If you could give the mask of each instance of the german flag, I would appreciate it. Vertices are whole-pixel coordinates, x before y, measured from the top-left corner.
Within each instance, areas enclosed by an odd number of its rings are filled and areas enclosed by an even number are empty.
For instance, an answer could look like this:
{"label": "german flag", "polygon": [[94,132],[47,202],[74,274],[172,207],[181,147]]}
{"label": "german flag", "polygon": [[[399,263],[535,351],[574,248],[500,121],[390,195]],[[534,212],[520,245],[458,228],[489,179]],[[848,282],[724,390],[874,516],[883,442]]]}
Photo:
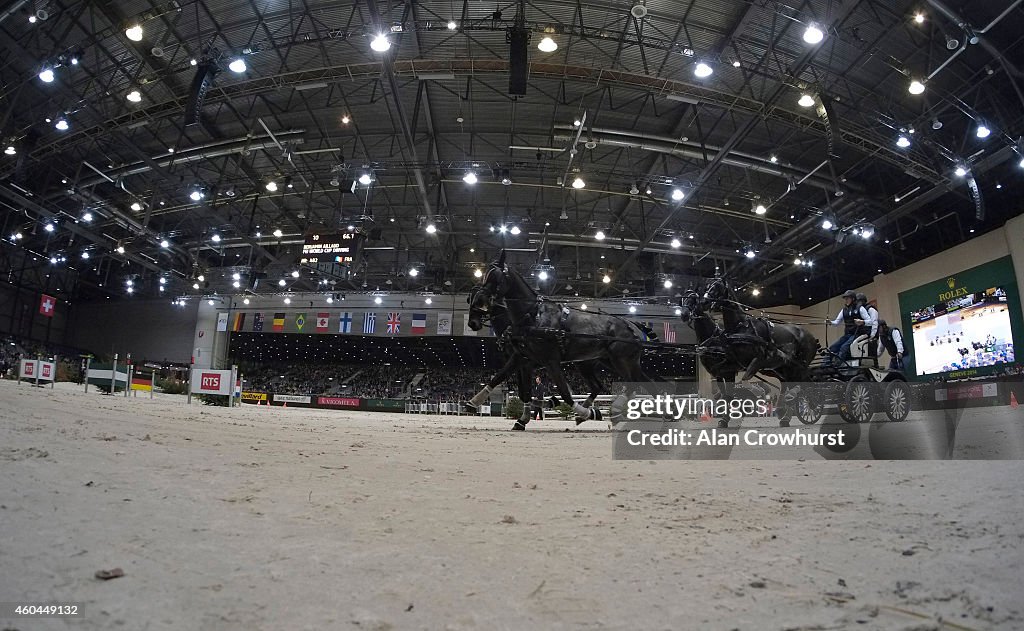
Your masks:
{"label": "german flag", "polygon": [[239,312],[240,313],[236,313],[233,322],[232,331],[237,332],[241,331],[244,326],[246,315],[247,314]]}
{"label": "german flag", "polygon": [[272,326],[272,330],[276,332],[281,332],[284,330],[285,318],[285,313],[275,313],[273,319]]}

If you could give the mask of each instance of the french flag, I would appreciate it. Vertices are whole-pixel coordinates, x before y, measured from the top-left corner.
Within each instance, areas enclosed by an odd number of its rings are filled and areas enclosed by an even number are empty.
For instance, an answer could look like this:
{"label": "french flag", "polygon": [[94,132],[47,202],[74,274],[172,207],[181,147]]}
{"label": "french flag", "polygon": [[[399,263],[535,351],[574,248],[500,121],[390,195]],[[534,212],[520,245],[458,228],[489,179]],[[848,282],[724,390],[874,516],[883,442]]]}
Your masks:
{"label": "french flag", "polygon": [[412,317],[411,334],[426,334],[426,314],[420,313],[414,313]]}

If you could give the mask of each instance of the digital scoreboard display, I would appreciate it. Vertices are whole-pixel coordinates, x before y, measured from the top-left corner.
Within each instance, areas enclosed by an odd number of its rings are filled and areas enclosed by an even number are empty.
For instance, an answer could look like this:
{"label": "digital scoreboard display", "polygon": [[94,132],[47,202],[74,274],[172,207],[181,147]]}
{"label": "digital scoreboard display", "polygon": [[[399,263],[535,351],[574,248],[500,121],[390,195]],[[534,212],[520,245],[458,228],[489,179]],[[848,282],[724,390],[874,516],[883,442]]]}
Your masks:
{"label": "digital scoreboard display", "polygon": [[364,235],[354,232],[344,232],[342,233],[314,233],[307,235],[302,251],[300,263],[307,264],[313,264],[332,263],[342,265],[350,265],[356,260]]}

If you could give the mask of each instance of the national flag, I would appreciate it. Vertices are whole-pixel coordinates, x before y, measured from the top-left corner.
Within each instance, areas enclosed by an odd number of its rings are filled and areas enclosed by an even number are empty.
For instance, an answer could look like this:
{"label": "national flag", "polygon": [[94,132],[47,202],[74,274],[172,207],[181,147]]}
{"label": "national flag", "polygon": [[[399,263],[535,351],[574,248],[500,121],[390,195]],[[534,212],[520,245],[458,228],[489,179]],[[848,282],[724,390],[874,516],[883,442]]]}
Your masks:
{"label": "national flag", "polygon": [[387,326],[386,326],[388,334],[400,334],[400,312],[388,312]]}
{"label": "national flag", "polygon": [[452,335],[452,313],[438,313],[437,330],[437,335]]}
{"label": "national flag", "polygon": [[371,334],[375,333],[375,318],[376,314],[372,312],[367,312],[364,314],[363,333],[367,334]]}
{"label": "national flag", "polygon": [[426,314],[420,313],[414,313],[412,317],[411,334],[425,334],[426,330]]}
{"label": "national flag", "polygon": [[663,324],[663,342],[670,343],[676,343],[676,332],[672,328],[670,323],[666,321]]}
{"label": "national flag", "polygon": [[241,331],[244,326],[246,314],[242,312],[237,312],[234,318],[232,327],[232,331],[236,332]]}
{"label": "national flag", "polygon": [[253,323],[253,332],[262,332],[264,323],[264,316],[262,312],[258,312],[254,314]]}
{"label": "national flag", "polygon": [[53,317],[56,305],[56,299],[53,297],[42,293],[40,301],[39,313],[47,317]]}
{"label": "national flag", "polygon": [[463,335],[471,336],[475,336],[479,333],[471,329],[469,325],[470,316],[467,312],[464,316],[464,320]]}
{"label": "national flag", "polygon": [[301,332],[306,320],[306,313],[300,313],[296,315],[296,326],[298,331]]}
{"label": "national flag", "polygon": [[352,316],[350,312],[343,312],[339,321],[339,333],[351,333],[352,320]]}
{"label": "national flag", "polygon": [[273,318],[272,327],[274,332],[280,332],[284,330],[285,318],[286,313],[275,313]]}
{"label": "national flag", "polygon": [[317,332],[327,332],[329,325],[329,314],[320,312],[317,316],[316,327]]}

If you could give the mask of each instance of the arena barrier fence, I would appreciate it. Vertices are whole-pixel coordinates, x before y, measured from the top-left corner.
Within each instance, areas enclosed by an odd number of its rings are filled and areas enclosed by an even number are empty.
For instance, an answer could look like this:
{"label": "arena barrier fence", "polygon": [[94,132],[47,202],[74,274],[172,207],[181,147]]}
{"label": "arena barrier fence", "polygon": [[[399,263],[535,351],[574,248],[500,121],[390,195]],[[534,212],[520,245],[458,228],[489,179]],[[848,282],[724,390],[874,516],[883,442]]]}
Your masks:
{"label": "arena barrier fence", "polygon": [[56,373],[57,357],[52,362],[40,359],[32,360],[23,358],[20,362],[18,376],[18,383],[20,384],[22,380],[34,380],[34,385],[38,386],[40,381],[49,381],[52,389],[56,380]]}

